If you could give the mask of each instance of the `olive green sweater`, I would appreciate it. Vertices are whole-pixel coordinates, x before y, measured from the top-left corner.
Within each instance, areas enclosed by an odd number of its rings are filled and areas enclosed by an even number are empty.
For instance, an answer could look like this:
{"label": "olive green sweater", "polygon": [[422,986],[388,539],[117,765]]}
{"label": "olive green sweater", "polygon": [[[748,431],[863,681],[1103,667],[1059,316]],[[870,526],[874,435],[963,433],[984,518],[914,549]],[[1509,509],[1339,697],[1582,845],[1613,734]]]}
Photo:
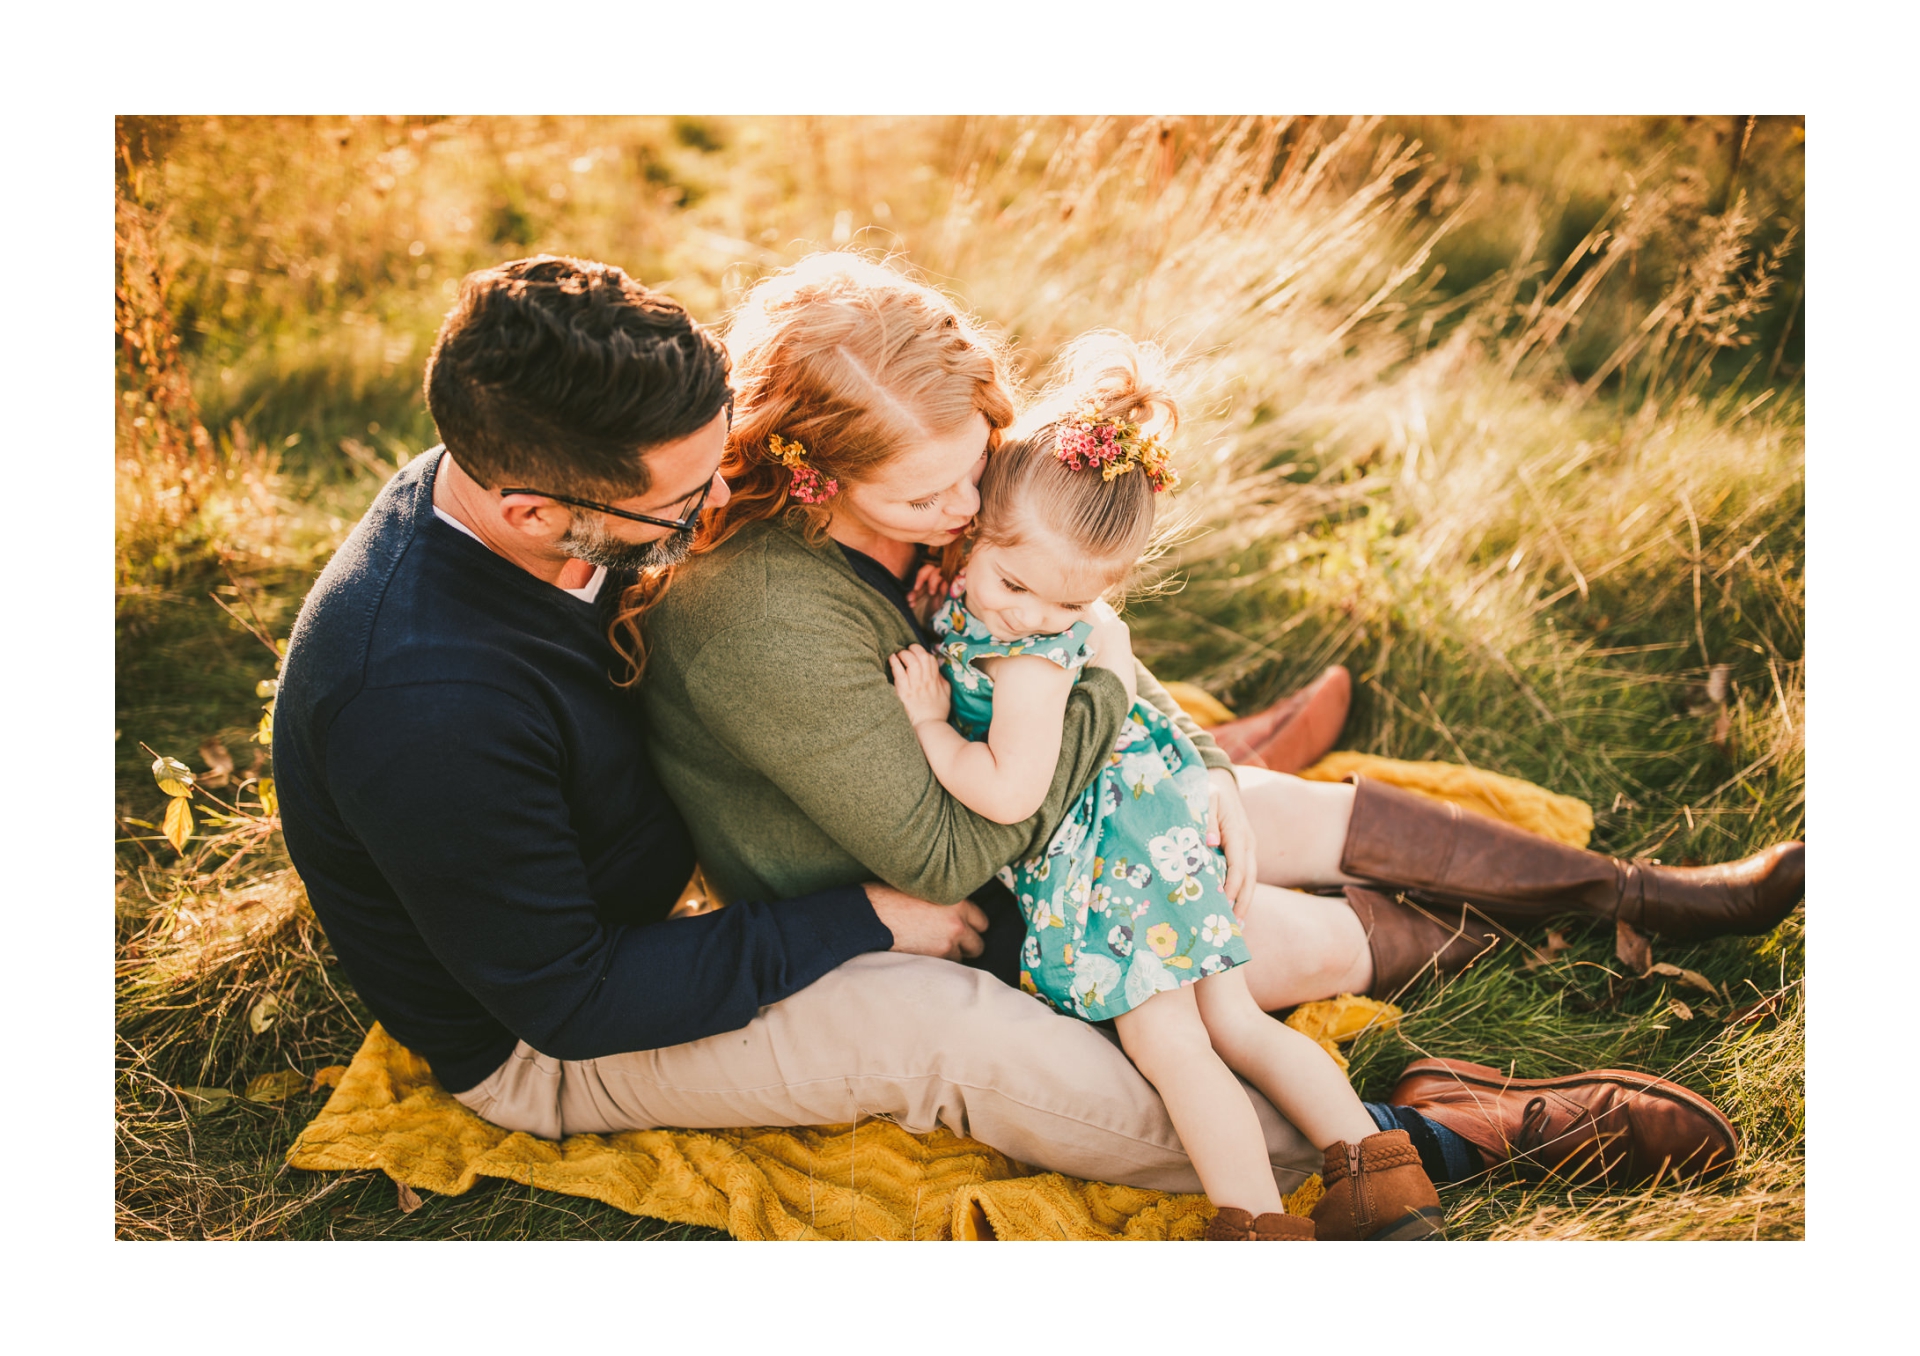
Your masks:
{"label": "olive green sweater", "polygon": [[[935,779],[888,677],[887,657],[917,640],[896,606],[860,578],[831,540],[812,546],[794,524],[755,523],[683,568],[648,621],[649,659],[641,694],[650,724],[649,750],[662,782],[685,816],[709,882],[724,899],[779,899],[876,877],[908,893],[940,903],[956,902],[983,886],[1000,867],[1040,850],[1107,759],[1128,705],[1123,684],[1108,670],[1090,666],[1069,697],[1061,755],[1047,798],[1034,816],[1016,825],[1001,825],[969,811]],[[1216,745],[1141,668],[1139,693],[1176,721],[1212,768],[1230,765]]]}

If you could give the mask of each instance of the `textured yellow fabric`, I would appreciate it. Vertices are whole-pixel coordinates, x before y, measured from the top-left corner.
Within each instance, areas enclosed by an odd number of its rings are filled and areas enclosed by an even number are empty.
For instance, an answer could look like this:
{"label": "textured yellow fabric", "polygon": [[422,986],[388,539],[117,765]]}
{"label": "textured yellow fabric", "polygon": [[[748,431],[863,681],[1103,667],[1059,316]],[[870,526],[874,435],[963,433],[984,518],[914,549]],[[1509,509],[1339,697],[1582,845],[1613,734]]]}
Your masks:
{"label": "textured yellow fabric", "polygon": [[1571,846],[1586,848],[1594,827],[1593,811],[1584,802],[1509,776],[1449,763],[1389,759],[1355,752],[1333,752],[1298,775],[1308,780],[1336,782],[1351,774],[1363,775],[1515,825]]}
{"label": "textured yellow fabric", "polygon": [[[559,1143],[501,1129],[479,1118],[441,1089],[425,1063],[374,1026],[326,1104],[288,1151],[289,1164],[307,1170],[378,1170],[415,1189],[460,1196],[481,1177],[499,1177],[562,1193],[599,1200],[631,1213],[727,1231],[740,1239],[1028,1240],[1039,1239],[1198,1239],[1213,1212],[1205,1197],[1082,1181],[1054,1173],[1036,1173],[982,1143],[941,1129],[919,1136],[881,1119],[821,1128],[702,1131],[657,1130],[572,1136]],[[1288,1197],[1289,1212],[1307,1214],[1321,1193],[1316,1176]]]}
{"label": "textured yellow fabric", "polygon": [[1285,1019],[1286,1025],[1314,1039],[1339,1065],[1343,1072],[1349,1068],[1349,1061],[1339,1048],[1338,1042],[1350,1041],[1369,1029],[1391,1029],[1404,1014],[1396,1005],[1353,994],[1342,994],[1333,999],[1315,1001],[1300,1005]]}
{"label": "textured yellow fabric", "polygon": [[[1351,774],[1360,774],[1497,819],[1501,819],[1566,844],[1584,848],[1590,840],[1594,825],[1592,810],[1585,803],[1513,777],[1449,763],[1390,759],[1362,753],[1341,751],[1331,753],[1297,775],[1309,780],[1336,782]],[[1162,686],[1205,729],[1234,719],[1233,713],[1209,693],[1190,683],[1168,682]]]}
{"label": "textured yellow fabric", "polygon": [[1164,690],[1204,728],[1227,723],[1235,718],[1233,712],[1209,693],[1196,685],[1178,680],[1161,682]]}

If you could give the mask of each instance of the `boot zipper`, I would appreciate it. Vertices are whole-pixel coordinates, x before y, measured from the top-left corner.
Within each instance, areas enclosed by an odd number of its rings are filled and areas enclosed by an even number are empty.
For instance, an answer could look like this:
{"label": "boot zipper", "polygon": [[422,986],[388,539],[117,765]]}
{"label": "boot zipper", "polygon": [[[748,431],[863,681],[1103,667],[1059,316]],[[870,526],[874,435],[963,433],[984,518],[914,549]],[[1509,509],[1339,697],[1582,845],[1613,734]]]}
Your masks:
{"label": "boot zipper", "polygon": [[1361,1150],[1358,1144],[1348,1143],[1344,1146],[1346,1151],[1348,1175],[1353,1204],[1356,1235],[1360,1234],[1370,1226],[1371,1220],[1368,1198],[1363,1189],[1361,1174]]}

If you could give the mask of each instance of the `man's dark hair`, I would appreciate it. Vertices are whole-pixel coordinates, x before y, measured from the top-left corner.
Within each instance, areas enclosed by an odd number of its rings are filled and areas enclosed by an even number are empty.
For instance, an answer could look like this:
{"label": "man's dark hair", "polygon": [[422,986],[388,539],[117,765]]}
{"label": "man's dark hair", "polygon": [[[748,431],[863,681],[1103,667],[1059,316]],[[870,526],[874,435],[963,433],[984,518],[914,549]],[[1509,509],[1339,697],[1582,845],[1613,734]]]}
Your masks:
{"label": "man's dark hair", "polygon": [[443,441],[463,470],[491,489],[518,485],[610,501],[644,493],[651,478],[639,453],[700,430],[720,412],[729,395],[726,351],[680,304],[643,286],[612,265],[543,255],[473,272],[463,280],[458,300],[439,331],[426,371],[424,395]]}

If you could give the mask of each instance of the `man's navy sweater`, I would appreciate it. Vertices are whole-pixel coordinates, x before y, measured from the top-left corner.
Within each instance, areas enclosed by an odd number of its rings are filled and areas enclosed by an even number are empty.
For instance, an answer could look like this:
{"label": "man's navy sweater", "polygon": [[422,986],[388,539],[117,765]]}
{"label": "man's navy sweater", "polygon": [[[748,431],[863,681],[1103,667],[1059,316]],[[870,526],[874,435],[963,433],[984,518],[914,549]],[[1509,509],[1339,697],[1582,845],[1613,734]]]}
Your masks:
{"label": "man's navy sweater", "polygon": [[858,886],[773,903],[739,902],[712,914],[666,919],[694,864],[688,833],[649,765],[637,704],[613,685],[604,621],[619,581],[609,578],[595,606],[523,571],[433,514],[431,484],[441,456],[429,452],[396,474],[326,568],[303,604],[287,653],[275,711],[274,767],[286,842],[321,924],[366,1005],[396,1039],[425,1058],[449,1092],[473,1087],[507,1059],[519,1038],[552,1058],[585,1059],[676,1044],[743,1027],[761,1007],[798,991],[853,955],[891,947],[892,936]]}

